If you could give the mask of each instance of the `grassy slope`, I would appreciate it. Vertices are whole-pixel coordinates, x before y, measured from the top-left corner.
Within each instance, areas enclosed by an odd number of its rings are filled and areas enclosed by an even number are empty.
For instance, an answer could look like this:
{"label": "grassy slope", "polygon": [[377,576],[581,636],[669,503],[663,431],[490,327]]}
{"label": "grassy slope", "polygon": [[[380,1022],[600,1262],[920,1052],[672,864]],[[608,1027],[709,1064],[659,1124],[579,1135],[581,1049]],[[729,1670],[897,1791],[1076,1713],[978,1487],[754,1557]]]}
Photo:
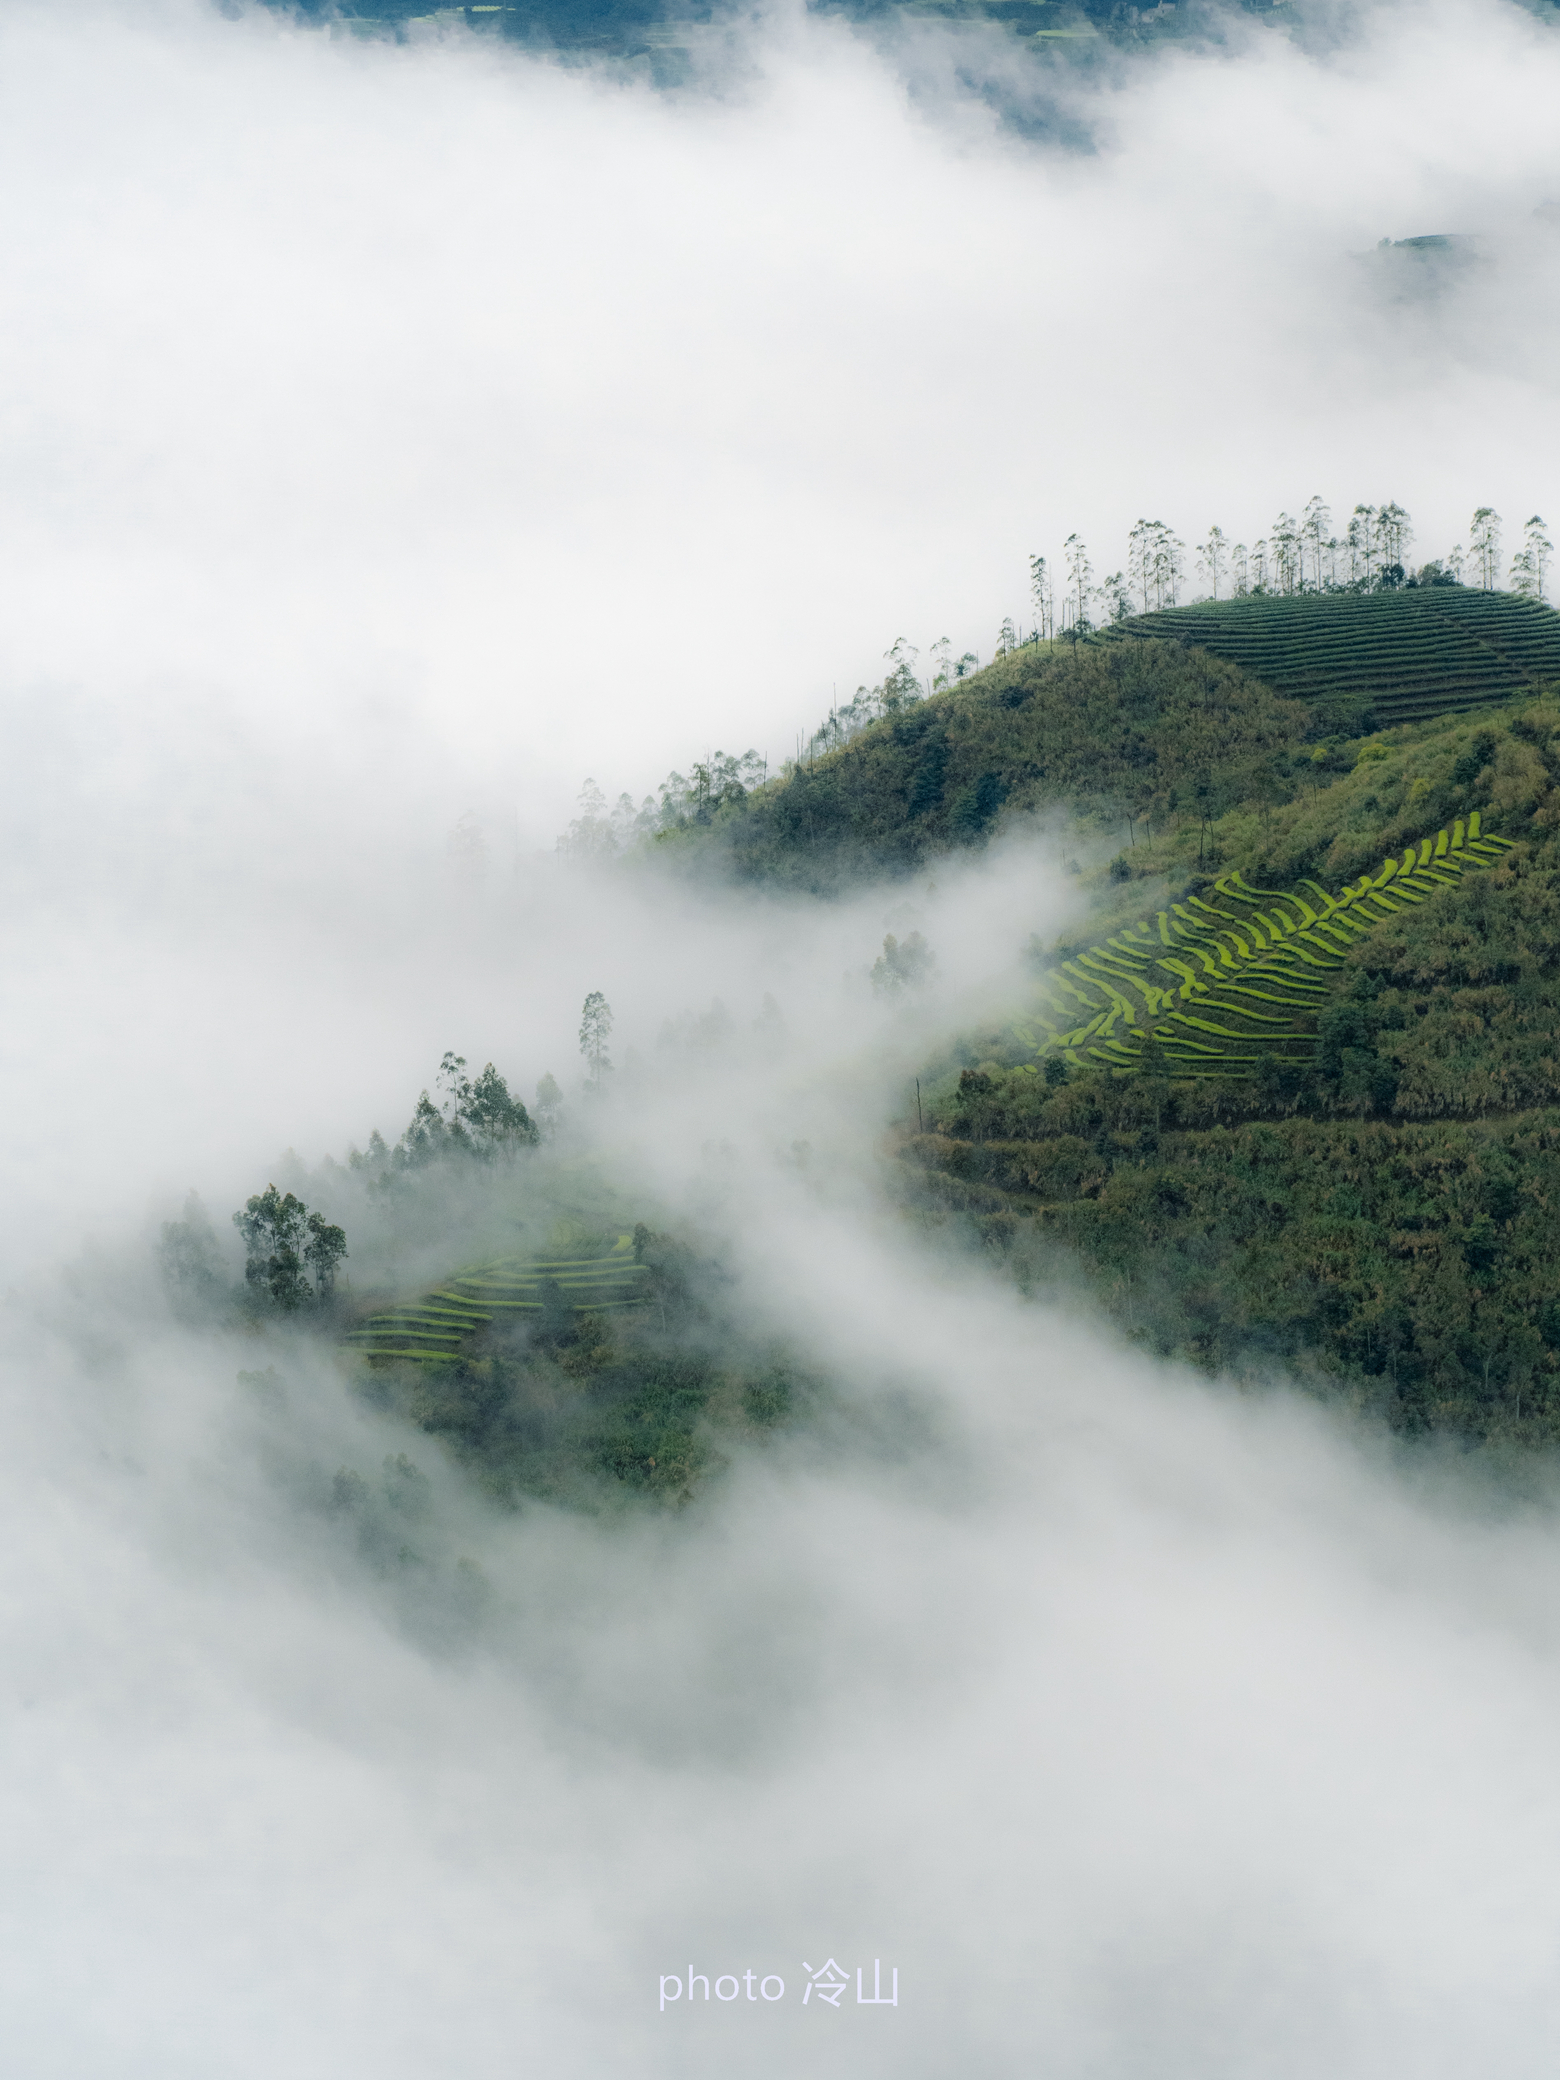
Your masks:
{"label": "grassy slope", "polygon": [[[1281,698],[1226,659],[1156,639],[1017,652],[952,693],[875,726],[843,751],[668,840],[747,874],[825,889],[858,870],[907,867],[938,848],[972,842],[1017,811],[1067,809],[1120,856],[1099,881],[1100,908],[1072,951],[1238,870],[1264,890],[1312,877],[1332,891],[1478,807],[1488,829],[1517,841],[1499,863],[1375,926],[1350,949],[1317,1021],[1316,1057],[1238,1083],[1073,1071],[1061,1089],[1048,1086],[1013,1028],[976,1036],[931,1084],[930,1131],[903,1144],[913,1191],[970,1217],[1027,1277],[1054,1266],[1057,1245],[1134,1336],[1209,1366],[1288,1362],[1381,1411],[1396,1427],[1540,1444],[1560,1435],[1560,1029],[1560,701],[1535,693],[1475,705],[1376,730],[1368,699],[1389,681],[1377,647],[1352,677],[1333,658],[1312,705]],[[1376,626],[1414,627],[1388,603]]]}
{"label": "grassy slope", "polygon": [[1225,663],[1166,643],[1036,646],[1012,654],[959,687],[873,725],[849,745],[717,812],[706,825],[689,824],[660,841],[704,861],[713,854],[738,874],[827,891],[855,873],[911,868],[928,853],[977,840],[1002,816],[1064,802],[1076,805],[1090,826],[1128,836],[1128,819],[1220,809],[1248,797],[1286,799],[1311,771],[1310,714]]}
{"label": "grassy slope", "polygon": [[[1311,1066],[1241,1083],[1085,1073],[1049,1088],[1013,1033],[981,1036],[932,1091],[933,1133],[904,1147],[933,1194],[968,1212],[1032,1271],[1044,1237],[1065,1243],[1097,1292],[1145,1342],[1207,1364],[1234,1365],[1279,1355],[1378,1405],[1401,1428],[1560,1442],[1560,1152],[1560,702],[1544,699],[1434,725],[1416,725],[1350,747],[1351,769],[1276,806],[1238,804],[1213,828],[1213,850],[1267,888],[1311,872],[1332,885],[1474,806],[1516,843],[1496,865],[1375,926],[1348,951]],[[1158,905],[1166,888],[1196,886],[1194,833],[1167,830],[1137,854],[1139,878],[1111,890],[1119,916]]]}

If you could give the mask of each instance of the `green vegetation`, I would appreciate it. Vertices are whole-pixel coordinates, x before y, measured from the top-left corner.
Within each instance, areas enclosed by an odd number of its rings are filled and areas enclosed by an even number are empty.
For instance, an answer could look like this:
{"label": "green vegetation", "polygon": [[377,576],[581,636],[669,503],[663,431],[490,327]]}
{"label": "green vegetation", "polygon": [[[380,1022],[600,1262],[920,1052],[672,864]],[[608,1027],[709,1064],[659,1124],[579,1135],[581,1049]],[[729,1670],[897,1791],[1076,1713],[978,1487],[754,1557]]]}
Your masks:
{"label": "green vegetation", "polygon": [[[1560,1443],[1560,1238],[1550,1214],[1560,1170],[1560,702],[1547,698],[1320,747],[1315,784],[1283,804],[1237,803],[1203,832],[1168,829],[1138,848],[1126,882],[1103,881],[1113,926],[1039,958],[1035,1005],[1053,1031],[1020,1012],[1011,1028],[977,1036],[925,1086],[927,1131],[900,1144],[916,1198],[965,1219],[1030,1282],[1077,1276],[1139,1342],[1212,1368],[1290,1367],[1410,1431],[1531,1445]],[[1196,1055],[1166,1014],[1212,998],[1287,1020],[1284,1027],[1220,1015],[1243,1034],[1217,1062]],[[1106,1047],[1100,1008],[1067,1026],[1055,1011],[1062,976],[1097,1007],[1121,999]],[[1285,977],[1286,1005],[1244,998],[1229,986],[1265,972]],[[1238,864],[1210,879],[1193,872],[1198,847]],[[1167,891],[1137,931],[1144,880]],[[1317,879],[1346,884],[1325,916]],[[1086,965],[1078,955],[1098,944],[1110,959]]]}
{"label": "green vegetation", "polygon": [[642,1299],[646,1271],[631,1235],[603,1239],[595,1254],[528,1260],[501,1258],[471,1267],[449,1279],[417,1301],[394,1305],[364,1317],[348,1333],[346,1343],[371,1359],[433,1364],[459,1363],[473,1342],[498,1321],[531,1315],[552,1320],[563,1313],[629,1306]]}
{"label": "green vegetation", "polygon": [[[1195,624],[1258,629],[1277,688],[1233,658],[1158,636],[1024,644],[922,699],[903,650],[838,747],[769,781],[757,763],[716,757],[670,793],[656,849],[676,861],[823,891],[978,841],[1025,813],[1046,817],[1093,902],[1088,924],[1031,954],[1006,1015],[926,1066],[897,1153],[914,1213],[964,1224],[1032,1286],[1082,1283],[1149,1349],[1252,1375],[1280,1364],[1410,1432],[1547,1447],[1560,1437],[1560,897],[1560,697],[1542,687],[1499,702],[1466,680],[1448,708],[1384,724],[1383,701],[1426,693],[1423,631],[1502,629],[1524,673],[1548,669],[1548,610],[1427,585],[1407,606],[1388,592],[1242,601]],[[289,1314],[311,1266],[306,1192],[326,1233],[350,1202],[357,1295],[337,1295],[333,1330],[361,1388],[438,1436],[498,1495],[685,1497],[731,1437],[760,1435],[816,1394],[781,1350],[753,1347],[715,1265],[633,1219],[583,1157],[553,1079],[542,1078],[535,1120],[490,1065],[474,1080],[451,1054],[400,1140],[259,1194],[238,1221],[251,1252],[247,1289]],[[163,1232],[163,1269],[182,1312],[234,1310],[210,1227],[194,1204]],[[886,1006],[918,993],[935,964],[914,932],[885,939],[870,984]],[[611,1011],[598,991],[583,1006],[579,1047],[592,1091],[609,1084]],[[576,828],[578,850],[593,849],[603,827],[594,808]],[[1511,630],[1537,629],[1543,642],[1520,657]],[[330,1283],[315,1264],[315,1309]]]}
{"label": "green vegetation", "polygon": [[[192,1325],[261,1334],[283,1350],[301,1334],[328,1338],[358,1391],[436,1436],[491,1493],[505,1501],[540,1494],[593,1510],[635,1495],[681,1503],[736,1439],[757,1440],[790,1422],[820,1391],[780,1344],[755,1342],[742,1325],[720,1266],[684,1241],[639,1223],[629,1234],[607,1218],[620,1212],[588,1152],[569,1148],[557,1083],[545,1075],[538,1090],[552,1148],[491,1064],[471,1080],[460,1057],[447,1053],[441,1066],[442,1106],[422,1092],[407,1129],[393,1149],[375,1132],[368,1152],[305,1174],[292,1158],[294,1183],[351,1218],[359,1290],[337,1285],[346,1228],[307,1207],[298,1191],[272,1185],[233,1217],[246,1248],[245,1280],[237,1285],[210,1221],[192,1193],[181,1221],[164,1223],[157,1257],[173,1310]],[[406,1560],[399,1524],[427,1483],[405,1458],[387,1462],[383,1483],[343,1468],[327,1506],[356,1523],[365,1552],[388,1565]],[[399,1265],[447,1261],[463,1241],[521,1229],[546,1235],[535,1250],[479,1254],[456,1274],[429,1282],[402,1275]],[[581,1048],[594,1088],[609,1071],[605,998],[587,998]],[[273,1409],[287,1398],[274,1367],[240,1372],[240,1383]]]}
{"label": "green vegetation", "polygon": [[348,1340],[369,1359],[364,1389],[442,1440],[490,1492],[505,1500],[541,1494],[589,1507],[636,1494],[681,1503],[735,1440],[756,1440],[798,1416],[820,1391],[780,1347],[756,1347],[723,1297],[725,1282],[717,1266],[675,1239],[641,1225],[598,1256],[546,1263],[478,1267],[432,1293],[422,1308],[372,1315]]}
{"label": "green vegetation", "polygon": [[1533,598],[1448,583],[1372,592],[1236,598],[1147,613],[1117,624],[1121,633],[1145,640],[1177,639],[1230,661],[1282,694],[1311,703],[1319,714],[1368,712],[1376,725],[1415,720],[1480,703],[1504,701],[1560,676],[1560,614]]}
{"label": "green vegetation", "polygon": [[1496,859],[1510,841],[1481,837],[1479,810],[1468,818],[1387,860],[1380,872],[1332,896],[1309,880],[1283,894],[1251,888],[1238,872],[1215,880],[1207,896],[1193,892],[1141,923],[1056,964],[1042,987],[1043,1006],[1016,1035],[1038,1055],[1053,1049],[1066,1060],[1185,1076],[1246,1077],[1271,1064],[1308,1064],[1314,1056],[1317,1023],[1350,949],[1381,922],[1453,884],[1461,871]]}
{"label": "green vegetation", "polygon": [[[1135,1340],[1162,1354],[1249,1374],[1285,1366],[1377,1412],[1398,1430],[1551,1445],[1560,1441],[1560,1240],[1550,1209],[1560,1188],[1560,1110],[1433,1124],[1358,1117],[1251,1116],[1185,1101],[1201,1088],[1142,1077],[1067,1087],[1051,1113],[1023,1120],[1023,1140],[915,1137],[903,1149],[933,1200],[971,1219],[1028,1283],[1054,1282],[1067,1265]],[[996,1094],[978,1091],[970,1116]]]}
{"label": "green vegetation", "polygon": [[656,841],[663,853],[719,863],[741,878],[763,878],[825,892],[853,875],[907,869],[937,850],[978,841],[1017,812],[1069,805],[1094,831],[1151,829],[1171,818],[1199,822],[1248,797],[1285,799],[1310,779],[1310,714],[1222,660],[1187,652],[1177,644],[1093,643],[1024,646],[945,693],[894,707],[842,748],[752,790],[735,789],[683,818]]}
{"label": "green vegetation", "polygon": [[312,1304],[328,1307],[334,1295],[337,1266],[347,1253],[344,1230],[308,1208],[291,1191],[283,1193],[272,1183],[263,1194],[252,1196],[232,1219],[246,1247],[245,1280],[255,1300],[288,1314]]}

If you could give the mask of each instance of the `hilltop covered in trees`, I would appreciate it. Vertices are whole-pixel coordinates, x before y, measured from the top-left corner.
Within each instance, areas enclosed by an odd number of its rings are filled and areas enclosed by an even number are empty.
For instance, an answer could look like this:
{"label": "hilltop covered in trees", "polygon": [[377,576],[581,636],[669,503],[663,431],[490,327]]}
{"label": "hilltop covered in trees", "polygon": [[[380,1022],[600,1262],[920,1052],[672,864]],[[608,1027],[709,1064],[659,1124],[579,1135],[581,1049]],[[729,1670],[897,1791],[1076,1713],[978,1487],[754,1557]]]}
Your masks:
{"label": "hilltop covered in trees", "polygon": [[1313,773],[1310,713],[1221,660],[1189,653],[1174,643],[1024,646],[945,694],[897,701],[842,749],[799,766],[756,792],[731,793],[662,834],[660,846],[718,859],[735,875],[825,890],[851,875],[909,868],[935,850],[980,839],[1000,817],[1066,805],[1090,825],[1128,838],[1170,817],[1205,822],[1239,799],[1282,800]]}

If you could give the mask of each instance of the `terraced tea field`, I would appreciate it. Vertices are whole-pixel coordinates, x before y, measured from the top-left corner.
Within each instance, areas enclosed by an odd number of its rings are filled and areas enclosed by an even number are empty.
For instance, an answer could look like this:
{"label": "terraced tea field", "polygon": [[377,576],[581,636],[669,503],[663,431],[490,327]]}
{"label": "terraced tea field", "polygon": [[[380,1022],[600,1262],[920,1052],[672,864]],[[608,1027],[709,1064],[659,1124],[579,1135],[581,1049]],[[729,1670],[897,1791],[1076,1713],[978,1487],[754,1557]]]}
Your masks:
{"label": "terraced tea field", "polygon": [[1254,889],[1236,872],[1213,883],[1214,903],[1193,895],[1053,968],[1041,984],[1042,1007],[1014,1032],[1037,1055],[1055,1052],[1078,1066],[1141,1069],[1151,1063],[1167,1075],[1250,1078],[1268,1057],[1284,1065],[1309,1065],[1316,1054],[1316,1017],[1336,982],[1347,949],[1382,920],[1454,883],[1462,873],[1492,862],[1512,841],[1482,834],[1478,811],[1461,820],[1333,896],[1309,880],[1284,893]]}
{"label": "terraced tea field", "polygon": [[496,1323],[541,1312],[548,1304],[550,1285],[567,1306],[577,1311],[627,1307],[639,1300],[646,1271],[634,1258],[632,1236],[624,1234],[605,1256],[536,1261],[507,1256],[468,1268],[417,1300],[369,1315],[349,1331],[343,1342],[372,1360],[396,1360],[435,1365],[453,1363],[468,1355],[472,1339]]}
{"label": "terraced tea field", "polygon": [[1118,630],[1129,637],[1173,637],[1233,662],[1277,691],[1325,709],[1330,701],[1368,702],[1378,725],[1419,719],[1509,698],[1560,678],[1560,613],[1519,595],[1443,585],[1386,593],[1301,595],[1210,602],[1133,617]]}

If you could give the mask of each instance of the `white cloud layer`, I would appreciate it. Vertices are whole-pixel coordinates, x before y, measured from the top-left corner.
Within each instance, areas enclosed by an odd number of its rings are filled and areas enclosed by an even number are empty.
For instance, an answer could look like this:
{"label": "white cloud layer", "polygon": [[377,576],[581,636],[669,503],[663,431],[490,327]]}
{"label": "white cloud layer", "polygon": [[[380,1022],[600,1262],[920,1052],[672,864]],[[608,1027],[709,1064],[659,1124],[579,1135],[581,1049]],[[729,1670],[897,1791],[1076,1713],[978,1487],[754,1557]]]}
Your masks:
{"label": "white cloud layer", "polygon": [[[1456,0],[1366,12],[1316,49],[1238,24],[1227,48],[1129,63],[1054,97],[1093,153],[1018,142],[954,89],[913,102],[898,70],[838,27],[781,14],[754,30],[724,94],[671,98],[456,39],[428,47],[369,46],[186,4],[39,9],[19,0],[1,23],[0,234],[8,258],[0,541],[8,576],[5,677],[43,703],[69,690],[142,719],[219,706],[240,756],[404,803],[428,795],[430,753],[452,817],[474,793],[550,835],[583,771],[638,790],[713,743],[781,752],[901,634],[988,646],[1000,616],[1023,609],[1027,558],[1080,527],[1110,569],[1139,513],[1254,539],[1281,505],[1400,498],[1436,553],[1489,501],[1515,523],[1554,500],[1555,386],[1550,357],[1560,239],[1532,211],[1560,193],[1552,120],[1560,52],[1519,9]],[[1431,298],[1399,303],[1361,256],[1381,237],[1448,229],[1485,233],[1488,261]],[[905,64],[930,79],[923,32]]]}
{"label": "white cloud layer", "polygon": [[[722,94],[672,98],[465,44],[372,48],[171,2],[0,14],[0,216],[9,309],[0,355],[7,1142],[3,1675],[8,1821],[3,2065],[33,2077],[676,2074],[1342,2076],[1547,2073],[1557,2018],[1556,1522],[1390,1456],[1298,1402],[1193,1384],[927,1250],[879,1209],[873,1141],[931,1033],[977,1005],[1065,899],[1038,846],[822,912],[579,882],[537,863],[582,774],[639,786],[712,743],[780,750],[899,633],[979,643],[1022,601],[1025,556],[1081,526],[1104,564],[1139,512],[1254,536],[1279,503],[1398,496],[1435,549],[1485,500],[1516,520],[1554,505],[1553,330],[1556,46],[1519,10],[1455,5],[1365,14],[1316,50],[1256,33],[1056,90],[1093,153],[1017,141],[957,94],[914,100],[942,45],[876,54],[841,28],[783,16],[756,29]],[[280,1412],[236,1393],[253,1351],[174,1331],[148,1296],[133,1233],[198,1183],[220,1217],[292,1141],[309,1160],[403,1114],[445,1046],[531,1076],[569,1064],[580,997],[600,986],[645,1055],[663,1019],[721,995],[741,1023],[772,990],[792,1034],[781,1063],[660,1080],[616,1129],[615,1160],[650,1193],[723,1215],[748,1302],[845,1383],[837,1428],[753,1459],[675,1521],[613,1524],[486,1511],[437,1456],[298,1357]],[[437,1582],[469,1555],[492,1587],[484,1615],[384,1588],[310,1508],[311,1481],[409,1448],[434,1480]],[[861,978],[901,899],[915,904],[945,978],[924,1030],[894,1034]],[[1359,255],[1383,234],[1483,230],[1479,272],[1405,303]],[[798,1966],[815,1951],[902,1971],[900,2009],[801,2010]],[[657,1979],[696,1970],[784,1974],[785,2001],[656,2009]],[[474,803],[493,855],[482,894],[452,880],[444,837]]]}

